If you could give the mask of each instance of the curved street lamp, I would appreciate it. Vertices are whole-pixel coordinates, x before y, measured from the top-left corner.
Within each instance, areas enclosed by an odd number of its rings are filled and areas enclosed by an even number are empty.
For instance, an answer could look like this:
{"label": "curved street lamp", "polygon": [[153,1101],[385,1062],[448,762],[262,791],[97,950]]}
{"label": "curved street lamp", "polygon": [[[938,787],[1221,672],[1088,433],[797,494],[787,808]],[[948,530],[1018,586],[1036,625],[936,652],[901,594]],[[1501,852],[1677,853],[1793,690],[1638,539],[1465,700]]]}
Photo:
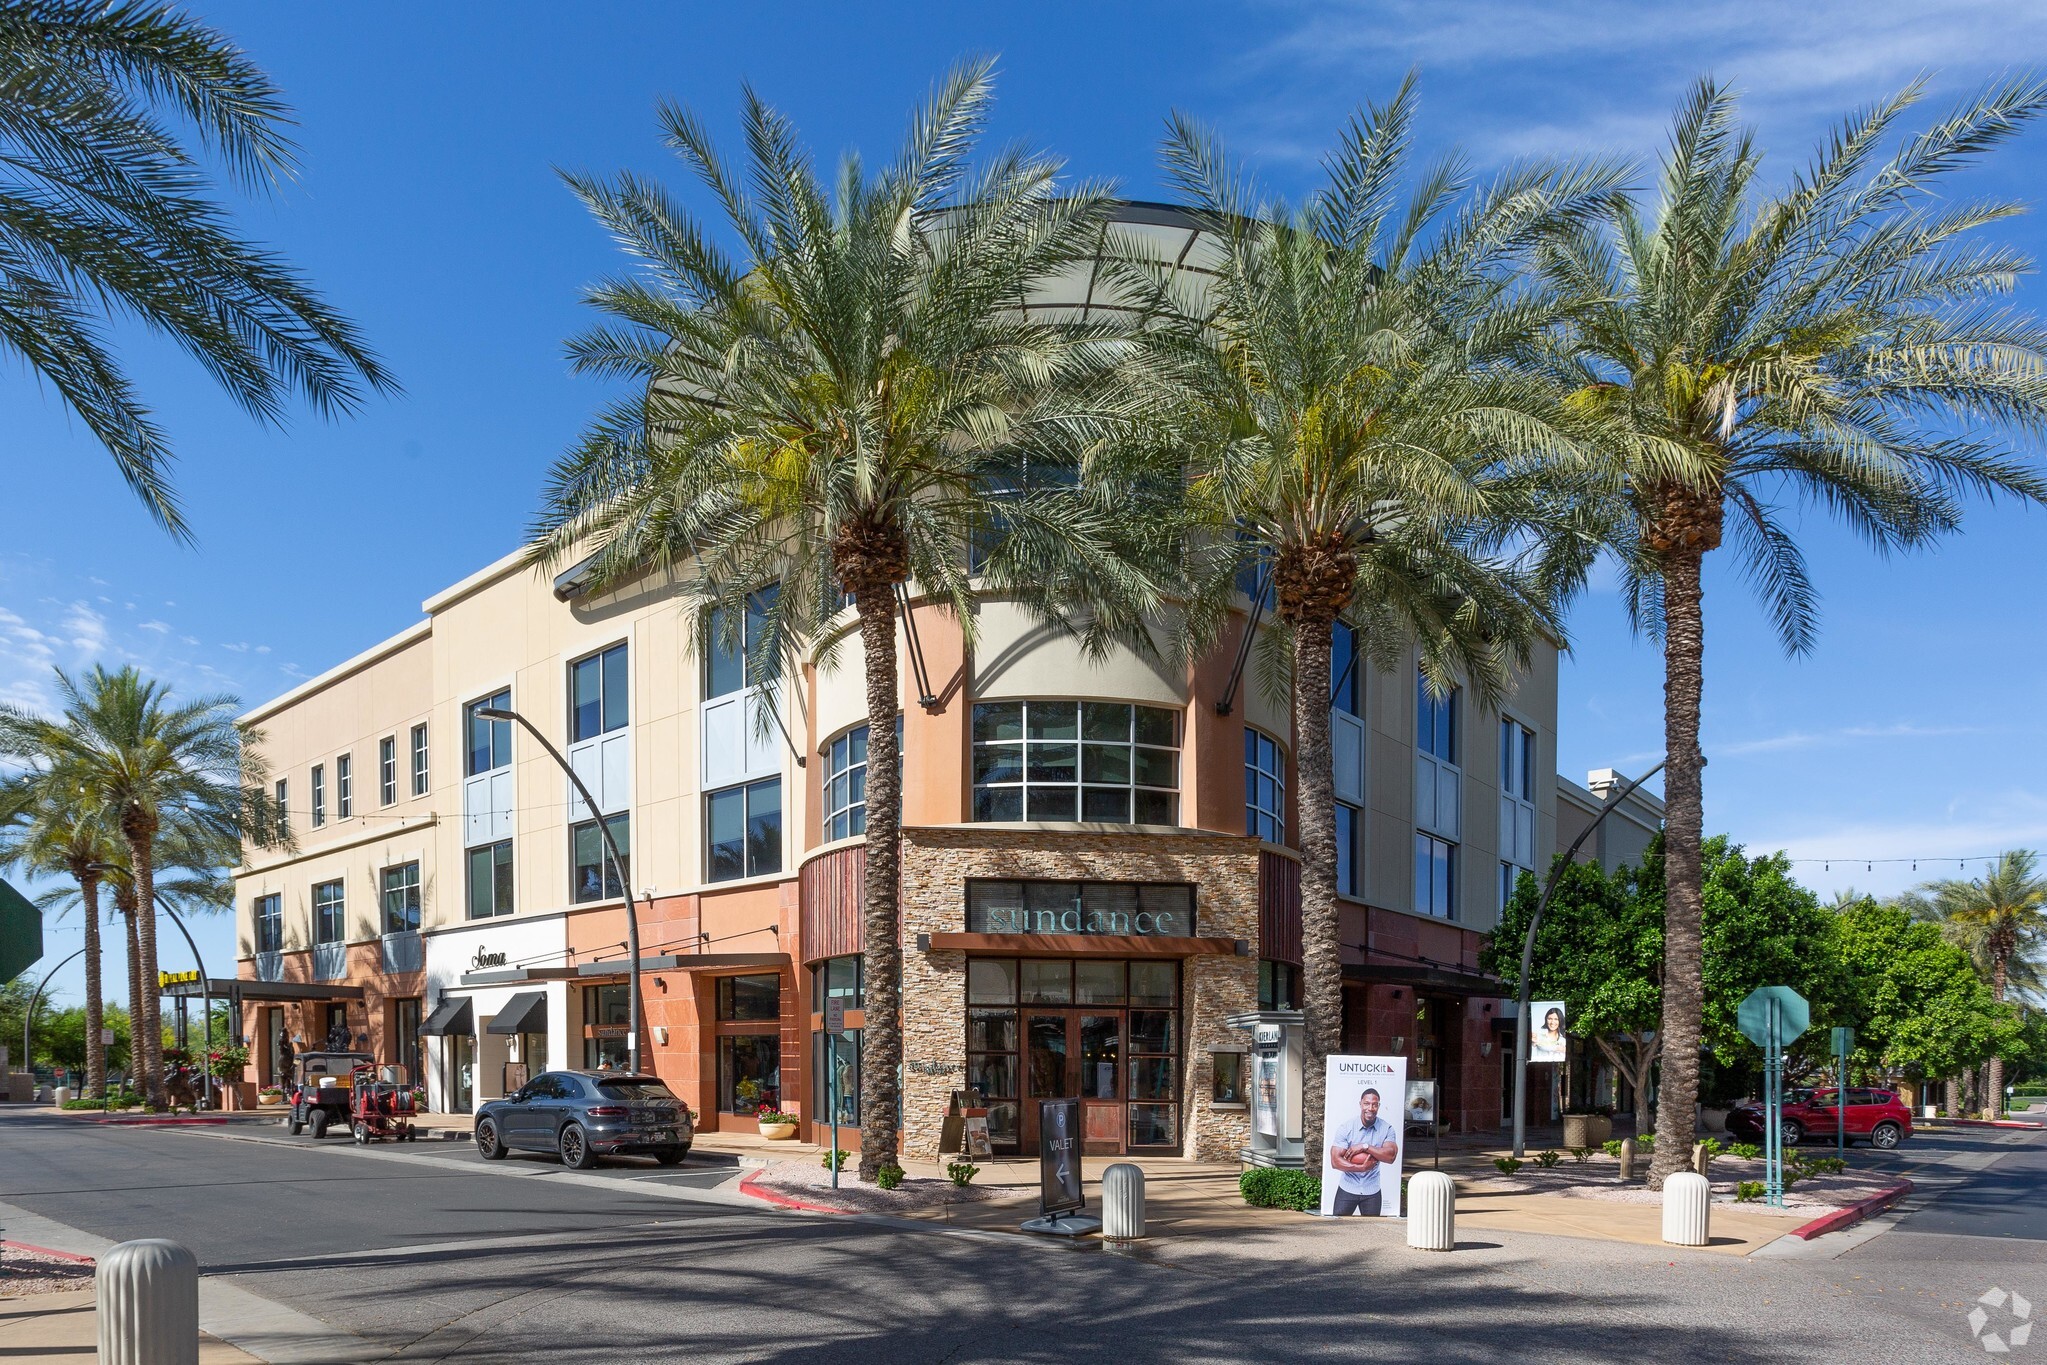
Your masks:
{"label": "curved street lamp", "polygon": [[59,971],[84,954],[86,950],[82,947],[49,970],[31,995],[24,1014],[22,1065],[23,1070],[32,1074],[31,1029],[35,1011],[45,988]]}
{"label": "curved street lamp", "polygon": [[1521,958],[1515,1037],[1515,1075],[1512,1155],[1518,1159],[1525,1155],[1526,1090],[1532,967],[1537,932],[1561,876],[1586,840],[1643,782],[1664,768],[1667,757],[1623,786],[1617,794],[1605,803],[1599,814],[1577,837],[1563,854],[1555,860],[1527,929]]}
{"label": "curved street lamp", "polygon": [[629,1025],[628,1048],[630,1071],[640,1073],[640,1043],[642,1019],[641,957],[636,905],[624,861],[606,820],[583,781],[555,746],[535,727],[516,711],[498,707],[476,707],[472,714],[483,719],[516,723],[532,737],[568,777],[595,823],[619,882],[626,909],[627,948],[629,955]]}

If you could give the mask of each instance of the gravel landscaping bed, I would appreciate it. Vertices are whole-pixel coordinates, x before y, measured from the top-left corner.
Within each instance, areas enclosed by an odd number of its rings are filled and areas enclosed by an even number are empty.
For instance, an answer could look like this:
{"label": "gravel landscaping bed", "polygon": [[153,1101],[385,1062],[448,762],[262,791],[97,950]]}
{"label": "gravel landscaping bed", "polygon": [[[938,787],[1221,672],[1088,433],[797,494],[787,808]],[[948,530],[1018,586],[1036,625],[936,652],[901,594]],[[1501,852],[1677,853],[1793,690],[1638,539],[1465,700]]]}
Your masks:
{"label": "gravel landscaping bed", "polygon": [[973,1186],[957,1187],[950,1180],[907,1176],[895,1190],[886,1190],[859,1181],[853,1170],[853,1160],[849,1160],[838,1190],[831,1189],[831,1174],[820,1161],[782,1161],[763,1169],[751,1182],[756,1186],[847,1212],[896,1213],[951,1204],[985,1201],[995,1196],[991,1189]]}
{"label": "gravel landscaping bed", "polygon": [[[1746,1160],[1722,1154],[1711,1162],[1712,1200],[1763,1213],[1813,1217],[1854,1203],[1897,1185],[1896,1175],[1850,1166],[1839,1174],[1816,1174],[1803,1177],[1785,1194],[1784,1208],[1776,1209],[1758,1199],[1741,1203],[1736,1196],[1739,1183],[1765,1180],[1765,1163],[1760,1159]],[[1551,1194],[1626,1203],[1660,1204],[1662,1194],[1645,1189],[1640,1183],[1620,1184],[1617,1159],[1598,1154],[1581,1163],[1567,1156],[1559,1165],[1546,1170],[1529,1163],[1512,1175],[1488,1173],[1471,1178],[1476,1189],[1527,1194]],[[1647,1155],[1637,1159],[1637,1171],[1647,1170]]]}
{"label": "gravel landscaping bed", "polygon": [[11,1244],[0,1245],[0,1299],[91,1287],[96,1267],[90,1262],[81,1262],[25,1249]]}

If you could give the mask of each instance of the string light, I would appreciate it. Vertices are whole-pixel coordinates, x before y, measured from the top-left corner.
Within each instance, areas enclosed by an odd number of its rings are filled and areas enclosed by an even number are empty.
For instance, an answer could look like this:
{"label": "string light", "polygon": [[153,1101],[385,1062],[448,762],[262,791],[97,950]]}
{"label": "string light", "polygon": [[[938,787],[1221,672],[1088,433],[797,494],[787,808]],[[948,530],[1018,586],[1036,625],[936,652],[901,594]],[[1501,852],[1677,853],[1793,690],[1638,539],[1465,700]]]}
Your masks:
{"label": "string light", "polygon": [[[1865,872],[1873,872],[1875,864],[1909,864],[1911,870],[1916,872],[1920,861],[1927,861],[1930,865],[1943,860],[1940,856],[1930,857],[1915,855],[1884,858],[1864,858]],[[1973,855],[1956,859],[1958,870],[1965,870],[1970,863],[1996,864],[2002,855]],[[1823,871],[1831,872],[1832,855],[1808,857],[1789,857],[1784,860],[1794,864],[1822,863]],[[1852,864],[1856,858],[1843,858],[1844,863]]]}

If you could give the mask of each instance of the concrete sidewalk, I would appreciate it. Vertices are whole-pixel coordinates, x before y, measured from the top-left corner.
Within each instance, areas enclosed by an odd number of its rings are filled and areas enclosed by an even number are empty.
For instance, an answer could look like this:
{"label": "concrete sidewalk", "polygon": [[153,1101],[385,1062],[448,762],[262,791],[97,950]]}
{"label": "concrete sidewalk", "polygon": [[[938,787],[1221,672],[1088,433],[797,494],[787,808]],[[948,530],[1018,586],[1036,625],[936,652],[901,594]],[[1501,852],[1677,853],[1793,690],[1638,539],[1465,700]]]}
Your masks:
{"label": "concrete sidewalk", "polygon": [[[88,1288],[17,1297],[0,1296],[0,1360],[86,1360],[96,1358],[98,1344],[95,1290]],[[202,1331],[198,1359],[201,1365],[240,1365],[260,1359]]]}

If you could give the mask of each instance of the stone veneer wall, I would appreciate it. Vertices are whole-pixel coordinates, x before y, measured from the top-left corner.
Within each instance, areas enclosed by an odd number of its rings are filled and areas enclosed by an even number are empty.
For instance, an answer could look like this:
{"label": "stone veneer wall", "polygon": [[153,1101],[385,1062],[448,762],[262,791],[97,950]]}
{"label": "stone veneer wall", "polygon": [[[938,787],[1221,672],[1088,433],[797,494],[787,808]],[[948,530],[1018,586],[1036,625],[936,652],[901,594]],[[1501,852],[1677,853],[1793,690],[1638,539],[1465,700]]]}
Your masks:
{"label": "stone veneer wall", "polygon": [[965,1082],[965,953],[956,950],[921,952],[915,946],[919,933],[965,932],[965,880],[979,878],[1186,882],[1196,885],[1196,934],[1247,941],[1251,956],[1199,956],[1183,960],[1183,1150],[1190,1158],[1225,1162],[1250,1143],[1247,1110],[1211,1107],[1210,1049],[1242,1050],[1249,1036],[1225,1023],[1227,1016],[1257,1008],[1258,846],[1253,840],[1224,835],[1027,830],[958,826],[906,828],[903,832],[902,883],[905,1155],[919,1160],[937,1160],[941,1125],[952,1091]]}

